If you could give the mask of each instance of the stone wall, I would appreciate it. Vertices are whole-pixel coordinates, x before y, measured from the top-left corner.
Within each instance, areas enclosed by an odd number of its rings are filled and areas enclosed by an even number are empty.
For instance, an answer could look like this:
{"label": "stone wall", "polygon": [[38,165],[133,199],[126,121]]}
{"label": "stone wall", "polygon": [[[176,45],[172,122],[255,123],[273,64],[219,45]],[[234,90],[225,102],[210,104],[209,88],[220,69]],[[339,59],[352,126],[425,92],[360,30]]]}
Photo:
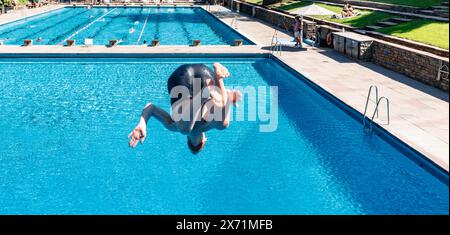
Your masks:
{"label": "stone wall", "polygon": [[413,79],[438,88],[445,91],[449,91],[449,81],[448,76],[441,72],[441,79],[437,81],[440,66],[444,65],[449,66],[449,61],[445,59],[429,55],[423,53],[397,46],[392,44],[379,41],[375,41],[372,46],[372,57],[371,61],[374,63],[403,74]]}
{"label": "stone wall", "polygon": [[[292,25],[294,21],[294,16],[274,11],[261,7],[241,2],[233,1],[233,5],[232,10],[239,10],[240,13],[250,16],[254,17],[263,21],[269,23],[278,27],[292,33],[293,29]],[[316,35],[316,23],[308,20],[303,20],[303,34],[304,38],[314,39]],[[225,0],[224,2],[227,7],[231,8],[231,4],[232,0]]]}

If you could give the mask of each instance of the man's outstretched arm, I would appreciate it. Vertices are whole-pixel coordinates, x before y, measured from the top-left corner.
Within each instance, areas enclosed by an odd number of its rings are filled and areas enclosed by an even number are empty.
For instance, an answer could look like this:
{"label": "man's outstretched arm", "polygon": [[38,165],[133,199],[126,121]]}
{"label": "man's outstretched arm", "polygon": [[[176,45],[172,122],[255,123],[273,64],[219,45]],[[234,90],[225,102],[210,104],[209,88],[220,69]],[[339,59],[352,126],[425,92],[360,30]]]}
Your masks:
{"label": "man's outstretched arm", "polygon": [[171,131],[176,131],[175,124],[169,113],[168,113],[164,110],[150,103],[145,106],[143,112],[142,110],[141,119],[143,122],[144,120],[146,125],[148,121],[151,117],[154,117],[165,126],[165,128]]}

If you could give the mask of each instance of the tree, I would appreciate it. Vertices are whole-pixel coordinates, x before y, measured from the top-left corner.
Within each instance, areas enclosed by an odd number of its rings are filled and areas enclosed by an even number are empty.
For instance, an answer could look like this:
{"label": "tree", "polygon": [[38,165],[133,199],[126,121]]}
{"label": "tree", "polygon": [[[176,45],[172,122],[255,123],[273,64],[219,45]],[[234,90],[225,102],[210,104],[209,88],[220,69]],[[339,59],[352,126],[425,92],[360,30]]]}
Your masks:
{"label": "tree", "polygon": [[13,0],[0,0],[0,5],[9,6],[13,6]]}

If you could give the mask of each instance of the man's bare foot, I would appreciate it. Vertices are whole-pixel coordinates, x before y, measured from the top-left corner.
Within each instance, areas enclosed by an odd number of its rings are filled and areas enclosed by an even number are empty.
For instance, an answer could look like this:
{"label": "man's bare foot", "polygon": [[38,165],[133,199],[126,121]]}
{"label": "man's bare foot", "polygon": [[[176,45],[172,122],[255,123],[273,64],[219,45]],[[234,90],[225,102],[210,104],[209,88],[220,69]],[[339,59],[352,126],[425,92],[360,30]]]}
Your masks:
{"label": "man's bare foot", "polygon": [[219,79],[223,79],[230,76],[230,74],[227,68],[222,65],[219,63],[214,63],[213,66],[215,70],[216,76]]}

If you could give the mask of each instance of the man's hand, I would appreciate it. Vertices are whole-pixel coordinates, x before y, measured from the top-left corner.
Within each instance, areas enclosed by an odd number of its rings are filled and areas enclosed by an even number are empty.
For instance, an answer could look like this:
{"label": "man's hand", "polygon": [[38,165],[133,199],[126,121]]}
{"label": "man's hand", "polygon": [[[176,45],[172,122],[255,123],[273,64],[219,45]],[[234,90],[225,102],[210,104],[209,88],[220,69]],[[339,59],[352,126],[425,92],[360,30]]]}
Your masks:
{"label": "man's hand", "polygon": [[146,128],[146,123],[141,121],[128,136],[129,140],[130,138],[129,145],[130,147],[135,148],[140,140],[141,144],[145,141],[147,134]]}
{"label": "man's hand", "polygon": [[230,74],[227,68],[222,65],[219,63],[214,63],[213,67],[214,67],[217,79],[223,79],[230,76]]}
{"label": "man's hand", "polygon": [[228,91],[228,96],[230,100],[233,104],[235,107],[239,107],[240,106],[236,103],[239,101],[241,101],[242,97],[242,93],[238,90],[231,90],[233,91]]}

